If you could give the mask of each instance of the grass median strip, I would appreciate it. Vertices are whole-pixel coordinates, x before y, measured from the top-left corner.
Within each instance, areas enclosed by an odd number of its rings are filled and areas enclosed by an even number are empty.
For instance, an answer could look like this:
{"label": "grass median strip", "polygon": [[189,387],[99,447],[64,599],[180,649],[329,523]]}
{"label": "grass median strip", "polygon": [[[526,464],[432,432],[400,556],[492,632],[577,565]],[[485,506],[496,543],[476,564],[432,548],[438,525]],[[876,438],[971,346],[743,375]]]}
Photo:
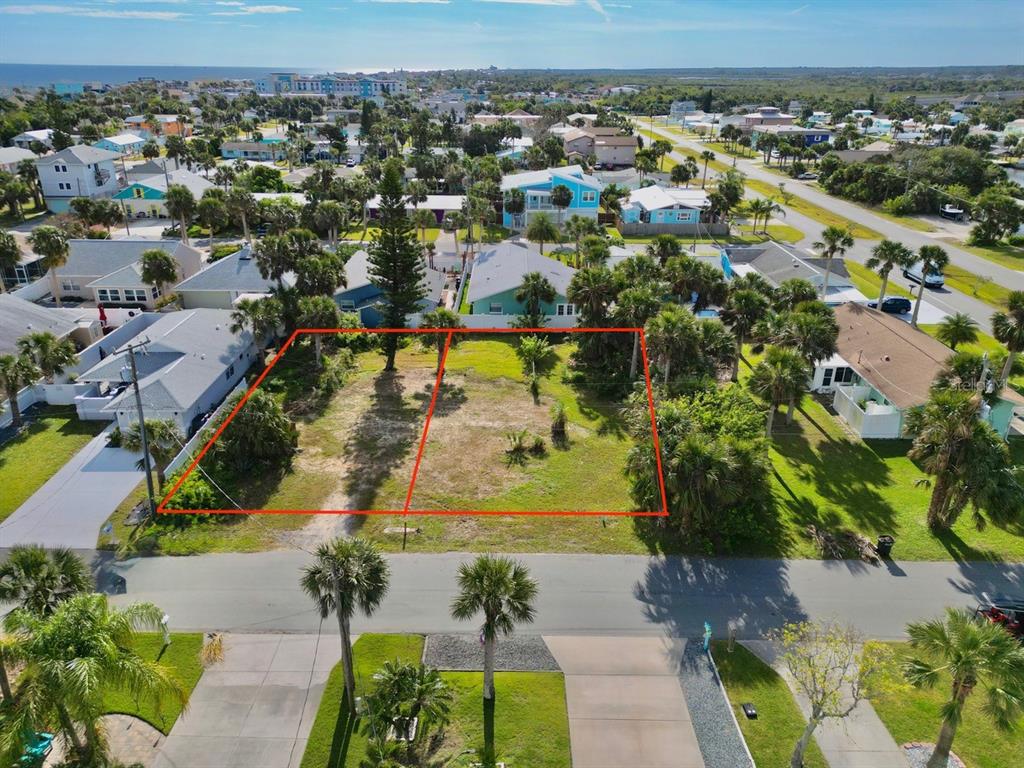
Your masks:
{"label": "grass median strip", "polygon": [[[761,180],[748,178],[745,183],[748,188],[804,215],[826,226],[847,227],[855,238],[870,240],[881,240],[882,236],[879,232],[854,222],[805,199],[793,193],[789,193],[785,196],[774,186],[767,182]],[[783,199],[788,196],[788,200]]]}

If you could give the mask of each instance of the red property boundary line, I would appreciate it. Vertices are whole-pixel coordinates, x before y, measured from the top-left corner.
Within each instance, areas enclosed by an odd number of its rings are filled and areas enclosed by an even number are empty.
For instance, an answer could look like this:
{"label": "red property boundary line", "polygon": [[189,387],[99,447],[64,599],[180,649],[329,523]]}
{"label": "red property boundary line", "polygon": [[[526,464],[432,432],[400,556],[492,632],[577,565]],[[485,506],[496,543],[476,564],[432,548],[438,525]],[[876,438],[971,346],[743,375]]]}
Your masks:
{"label": "red property boundary line", "polygon": [[[645,333],[643,328],[576,328],[563,329],[543,328],[471,328],[455,330],[442,328],[377,329],[357,328],[307,328],[295,330],[220,425],[157,507],[159,514],[318,514],[391,515],[484,516],[571,516],[668,517],[668,507]],[[526,511],[411,509],[411,502],[428,435],[429,425],[435,408],[453,336],[457,333],[461,335],[543,333],[547,334],[612,333],[639,334],[641,354],[661,502],[661,510],[638,512],[608,511],[549,510]],[[166,505],[196,468],[233,419],[283,356],[301,334],[335,334],[339,333],[364,334],[446,334],[445,344],[416,457],[404,507],[390,510],[343,510],[297,509],[264,510],[250,509],[167,509]]]}

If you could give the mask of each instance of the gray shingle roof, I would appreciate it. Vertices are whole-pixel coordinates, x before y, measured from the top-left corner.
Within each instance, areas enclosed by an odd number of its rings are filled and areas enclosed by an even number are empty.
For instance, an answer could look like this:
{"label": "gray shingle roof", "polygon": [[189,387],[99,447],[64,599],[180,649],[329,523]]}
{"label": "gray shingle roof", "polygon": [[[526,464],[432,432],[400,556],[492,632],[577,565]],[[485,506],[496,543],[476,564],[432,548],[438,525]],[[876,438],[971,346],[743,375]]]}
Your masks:
{"label": "gray shingle roof", "polygon": [[554,259],[542,255],[525,247],[509,243],[502,243],[491,249],[483,252],[476,257],[469,284],[468,301],[475,302],[521,286],[523,275],[533,272],[539,272],[549,280],[559,295],[565,296],[575,270]]}
{"label": "gray shingle roof", "polygon": [[99,162],[116,160],[121,157],[118,153],[87,145],[75,145],[55,153],[39,158],[36,164],[51,164],[55,161],[60,160],[77,165],[88,165]]}
{"label": "gray shingle roof", "polygon": [[[275,281],[262,277],[255,260],[251,256],[251,249],[246,246],[236,252],[219,260],[177,285],[175,291],[236,291],[242,293],[266,293],[276,285]],[[294,278],[286,274],[283,281],[287,284],[294,284]]]}
{"label": "gray shingle roof", "polygon": [[[806,257],[775,243],[768,243],[764,245],[728,248],[727,252],[731,261],[736,264],[748,264],[754,267],[759,273],[776,286],[788,279],[798,278],[807,280],[816,285],[820,285],[823,279],[825,268],[825,259]],[[851,285],[848,272],[842,259],[834,258],[831,267],[830,286]]]}
{"label": "gray shingle roof", "polygon": [[0,354],[17,352],[17,340],[30,333],[48,331],[62,339],[77,328],[77,323],[62,312],[40,306],[3,292],[0,296]]}
{"label": "gray shingle roof", "polygon": [[206,190],[215,186],[212,182],[201,176],[185,169],[169,170],[165,176],[163,169],[150,176],[143,177],[133,174],[130,183],[137,184],[157,190],[165,192],[169,184],[185,186],[198,200]]}
{"label": "gray shingle roof", "polygon": [[133,239],[104,240],[76,239],[69,241],[69,254],[66,264],[56,270],[57,276],[105,276],[137,262],[146,250],[159,249],[167,252],[178,261],[179,250],[187,247],[178,240],[165,239],[159,240]]}

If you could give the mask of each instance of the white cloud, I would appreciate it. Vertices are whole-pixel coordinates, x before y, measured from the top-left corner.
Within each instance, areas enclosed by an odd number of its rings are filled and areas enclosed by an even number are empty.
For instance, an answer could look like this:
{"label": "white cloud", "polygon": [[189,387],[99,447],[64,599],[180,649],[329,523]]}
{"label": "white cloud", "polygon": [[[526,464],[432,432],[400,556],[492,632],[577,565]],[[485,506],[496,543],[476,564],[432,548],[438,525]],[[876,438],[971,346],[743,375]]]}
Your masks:
{"label": "white cloud", "polygon": [[803,11],[810,7],[810,4],[805,4],[793,10],[789,11],[787,15],[798,15]]}
{"label": "white cloud", "polygon": [[610,17],[601,3],[600,0],[586,0],[587,5],[593,10],[603,17],[606,21],[610,21]]}
{"label": "white cloud", "polygon": [[241,7],[245,5],[245,3],[238,0],[217,0],[214,5],[223,6]]}
{"label": "white cloud", "polygon": [[293,6],[275,5],[248,5],[239,3],[235,6],[238,10],[213,12],[211,15],[216,16],[245,16],[261,14],[280,14],[296,12],[300,12],[302,9]]}
{"label": "white cloud", "polygon": [[50,4],[29,4],[0,6],[0,14],[19,15],[64,15],[91,18],[120,19],[130,19],[160,21],[175,21],[190,15],[182,12],[170,11],[108,10],[79,6],[56,5]]}

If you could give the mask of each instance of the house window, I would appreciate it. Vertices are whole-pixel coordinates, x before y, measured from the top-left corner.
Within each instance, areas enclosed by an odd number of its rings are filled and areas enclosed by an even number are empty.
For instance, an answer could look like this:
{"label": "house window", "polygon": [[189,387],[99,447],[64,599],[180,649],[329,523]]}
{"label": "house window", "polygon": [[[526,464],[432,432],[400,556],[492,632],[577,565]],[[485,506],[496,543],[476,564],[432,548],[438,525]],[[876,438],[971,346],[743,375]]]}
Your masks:
{"label": "house window", "polygon": [[848,367],[840,367],[836,369],[834,380],[836,384],[847,384],[852,383],[855,379],[856,375],[852,368]]}
{"label": "house window", "polygon": [[68,166],[61,164],[56,164],[54,167],[56,173],[68,173]]}
{"label": "house window", "polygon": [[58,190],[70,191],[72,189],[72,185],[70,183],[58,182]]}
{"label": "house window", "polygon": [[225,377],[228,381],[233,377],[235,370],[234,364],[231,364],[227,369],[225,373]]}
{"label": "house window", "polygon": [[343,311],[355,311],[355,303],[353,300],[343,299],[339,301],[339,308]]}
{"label": "house window", "polygon": [[568,303],[566,304],[560,304],[556,305],[556,314],[559,316],[571,316],[575,315],[575,309],[574,304]]}
{"label": "house window", "polygon": [[834,372],[834,368],[826,368],[823,373],[822,386],[825,387],[829,387],[832,382]]}
{"label": "house window", "polygon": [[134,187],[133,190],[133,198],[144,198],[144,190],[140,187]]}
{"label": "house window", "polygon": [[132,302],[140,302],[144,303],[146,300],[146,294],[144,290],[138,289],[125,289],[124,292],[125,301]]}
{"label": "house window", "polygon": [[490,302],[488,313],[491,314],[503,314],[503,305],[499,302]]}
{"label": "house window", "polygon": [[592,203],[596,201],[597,197],[597,193],[594,191],[582,191],[582,203]]}
{"label": "house window", "polygon": [[153,299],[158,298],[162,292],[159,286],[151,286],[151,293]]}
{"label": "house window", "polygon": [[61,291],[68,292],[76,292],[80,290],[80,285],[72,281],[68,280],[61,281]]}
{"label": "house window", "polygon": [[121,299],[120,289],[109,289],[101,288],[97,290],[97,300],[101,302],[119,302]]}

